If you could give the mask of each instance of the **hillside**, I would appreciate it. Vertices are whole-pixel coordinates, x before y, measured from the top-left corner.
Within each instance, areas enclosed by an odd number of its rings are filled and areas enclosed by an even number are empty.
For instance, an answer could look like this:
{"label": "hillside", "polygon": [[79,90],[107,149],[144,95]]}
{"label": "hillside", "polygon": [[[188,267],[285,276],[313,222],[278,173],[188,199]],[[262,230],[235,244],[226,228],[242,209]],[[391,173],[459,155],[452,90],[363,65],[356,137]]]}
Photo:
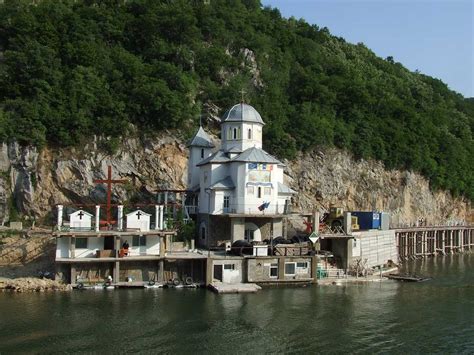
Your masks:
{"label": "hillside", "polygon": [[451,91],[441,81],[407,69],[390,57],[382,60],[362,44],[353,45],[331,35],[329,31],[299,20],[282,18],[277,9],[262,8],[256,0],[226,1],[56,1],[50,0],[29,2],[17,0],[0,4],[0,139],[40,147],[78,147],[88,142],[93,134],[110,137],[100,146],[112,153],[120,148],[121,138],[135,131],[144,136],[155,135],[164,130],[177,128],[187,131],[196,126],[200,113],[211,127],[213,118],[239,99],[242,88],[246,91],[245,99],[261,112],[266,122],[264,140],[266,149],[282,158],[292,158],[318,147],[337,147],[351,152],[358,158],[381,160],[388,169],[398,168],[418,171],[428,178],[432,188],[448,189],[456,196],[462,194],[474,200],[474,145],[472,133],[474,129],[474,103]]}

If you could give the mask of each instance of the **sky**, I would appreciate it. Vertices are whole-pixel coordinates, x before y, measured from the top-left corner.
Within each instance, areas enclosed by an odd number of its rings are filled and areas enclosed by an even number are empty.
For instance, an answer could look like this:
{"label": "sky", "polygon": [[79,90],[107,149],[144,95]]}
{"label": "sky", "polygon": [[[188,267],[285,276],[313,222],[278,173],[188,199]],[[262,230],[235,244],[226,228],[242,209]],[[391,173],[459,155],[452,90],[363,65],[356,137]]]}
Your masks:
{"label": "sky", "polygon": [[449,88],[467,97],[474,97],[474,0],[262,0],[263,5],[278,8],[284,17],[304,18],[308,23],[328,28],[331,33],[353,43],[361,42],[382,58],[390,56],[412,71],[418,70],[423,73],[440,79],[447,84]]}

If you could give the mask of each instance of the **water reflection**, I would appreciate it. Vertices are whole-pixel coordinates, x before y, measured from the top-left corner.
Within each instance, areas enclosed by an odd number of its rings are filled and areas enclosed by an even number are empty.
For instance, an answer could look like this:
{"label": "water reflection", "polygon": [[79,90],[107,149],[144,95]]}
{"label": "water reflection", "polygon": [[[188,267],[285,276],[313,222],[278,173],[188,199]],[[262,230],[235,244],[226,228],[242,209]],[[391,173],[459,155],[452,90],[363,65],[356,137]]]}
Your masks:
{"label": "water reflection", "polygon": [[474,276],[472,272],[473,255],[461,255],[428,259],[407,264],[405,270],[435,277],[431,281],[423,283],[408,283],[386,282],[363,285],[268,289],[256,294],[216,295],[205,290],[144,290],[90,291],[61,294],[0,294],[0,352],[71,352],[75,351],[96,352],[102,349],[112,352],[145,351],[206,353],[211,352],[241,353],[258,352],[351,352],[355,353],[378,352],[474,352],[471,334],[474,330]]}

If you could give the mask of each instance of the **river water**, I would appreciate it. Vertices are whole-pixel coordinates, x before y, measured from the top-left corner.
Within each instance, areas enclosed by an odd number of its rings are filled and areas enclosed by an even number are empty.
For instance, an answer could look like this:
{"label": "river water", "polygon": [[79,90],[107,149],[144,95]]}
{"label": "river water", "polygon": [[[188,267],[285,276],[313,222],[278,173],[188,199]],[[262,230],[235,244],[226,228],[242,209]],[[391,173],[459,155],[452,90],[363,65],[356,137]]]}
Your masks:
{"label": "river water", "polygon": [[267,289],[255,294],[217,295],[205,290],[145,290],[77,291],[68,293],[18,294],[6,293],[0,294],[0,353],[23,352],[89,352],[208,353],[306,353],[310,352],[351,353],[383,352],[400,353],[474,353],[474,255],[466,254],[429,259],[408,264],[408,269],[434,278],[430,281],[419,283],[402,283],[390,281],[344,286],[315,286],[307,288],[289,288]]}

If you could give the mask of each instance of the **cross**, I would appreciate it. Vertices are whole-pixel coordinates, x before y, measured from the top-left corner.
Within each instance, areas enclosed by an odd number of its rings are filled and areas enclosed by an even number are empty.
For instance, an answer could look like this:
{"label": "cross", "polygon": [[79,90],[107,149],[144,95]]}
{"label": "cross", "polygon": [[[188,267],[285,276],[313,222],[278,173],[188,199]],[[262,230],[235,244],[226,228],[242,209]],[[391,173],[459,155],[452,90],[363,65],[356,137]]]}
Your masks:
{"label": "cross", "polygon": [[82,220],[82,218],[84,215],[83,211],[81,210],[78,215],[80,220]]}
{"label": "cross", "polygon": [[115,183],[122,184],[127,182],[127,180],[113,180],[112,177],[112,167],[108,165],[108,174],[107,179],[97,179],[92,181],[97,184],[102,183],[107,184],[107,193],[106,214],[106,221],[100,221],[101,224],[112,225],[114,221],[112,219],[111,213],[111,209],[112,203],[111,205],[112,185]]}
{"label": "cross", "polygon": [[244,94],[247,92],[243,89],[240,90],[241,96],[241,102],[244,103]]}
{"label": "cross", "polygon": [[138,220],[140,219],[140,217],[142,214],[139,210],[136,215]]}

